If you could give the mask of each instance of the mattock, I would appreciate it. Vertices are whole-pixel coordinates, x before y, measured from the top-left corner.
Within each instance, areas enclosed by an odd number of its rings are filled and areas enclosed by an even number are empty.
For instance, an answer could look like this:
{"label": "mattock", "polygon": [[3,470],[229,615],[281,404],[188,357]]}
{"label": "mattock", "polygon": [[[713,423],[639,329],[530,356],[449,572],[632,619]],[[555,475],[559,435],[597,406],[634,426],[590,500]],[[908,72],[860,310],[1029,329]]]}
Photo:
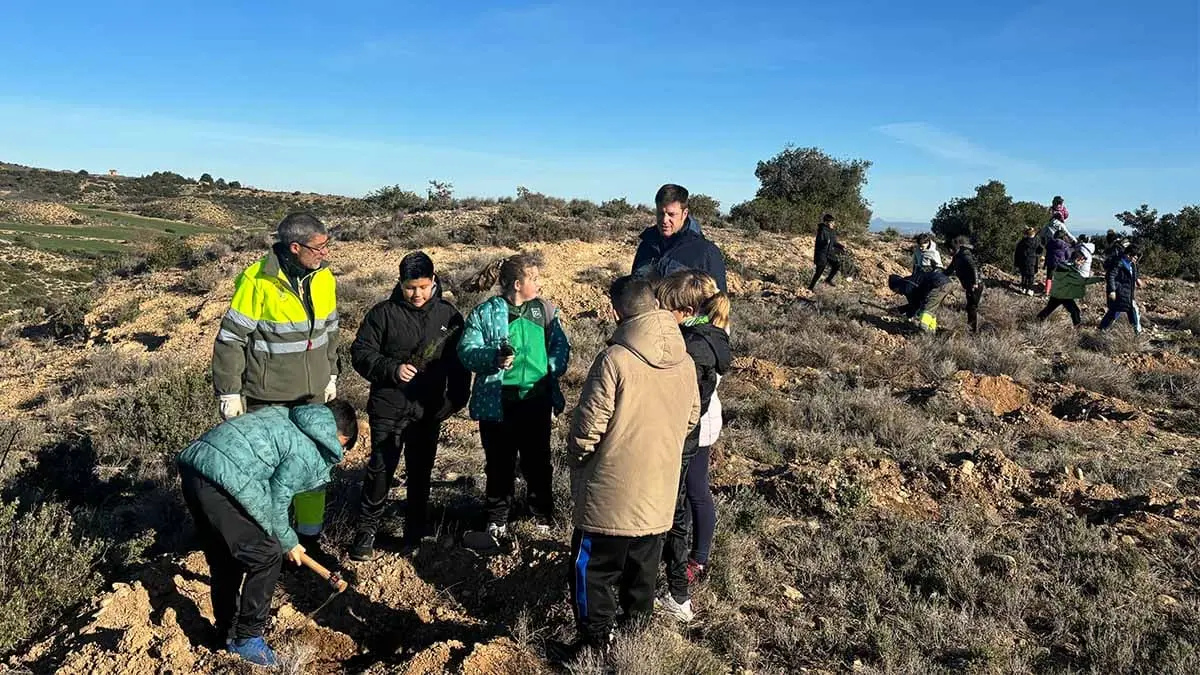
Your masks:
{"label": "mattock", "polygon": [[332,591],[328,598],[320,605],[315,609],[305,615],[309,620],[319,611],[349,587],[348,583],[342,578],[339,572],[334,571],[332,572],[309,556],[305,553],[300,553],[300,559],[303,565],[307,567],[329,582]]}

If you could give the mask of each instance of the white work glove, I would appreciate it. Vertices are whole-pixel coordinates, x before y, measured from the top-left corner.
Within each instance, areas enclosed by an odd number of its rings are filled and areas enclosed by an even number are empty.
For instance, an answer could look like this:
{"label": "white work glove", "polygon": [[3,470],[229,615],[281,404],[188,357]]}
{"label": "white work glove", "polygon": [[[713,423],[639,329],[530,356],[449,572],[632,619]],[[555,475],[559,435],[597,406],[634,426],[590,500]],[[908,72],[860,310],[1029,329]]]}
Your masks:
{"label": "white work glove", "polygon": [[337,375],[331,375],[328,383],[324,391],[324,403],[333,400],[337,395],[336,383]]}
{"label": "white work glove", "polygon": [[245,411],[243,399],[240,394],[224,394],[218,396],[219,413],[223,421],[242,415]]}

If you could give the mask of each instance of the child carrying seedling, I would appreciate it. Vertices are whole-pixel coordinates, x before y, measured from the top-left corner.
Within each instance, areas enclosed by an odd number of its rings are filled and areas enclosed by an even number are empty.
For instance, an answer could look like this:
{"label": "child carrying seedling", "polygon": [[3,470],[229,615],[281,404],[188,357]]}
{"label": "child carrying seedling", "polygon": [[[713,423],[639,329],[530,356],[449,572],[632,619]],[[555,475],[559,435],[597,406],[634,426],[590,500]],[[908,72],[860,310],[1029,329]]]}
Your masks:
{"label": "child carrying seedling", "polygon": [[550,449],[552,414],[561,414],[566,404],[558,380],[566,372],[571,350],[554,305],[540,297],[540,258],[532,254],[518,254],[505,260],[499,271],[500,294],[481,303],[469,314],[457,351],[463,366],[476,374],[469,405],[470,418],[477,420],[486,461],[486,527],[482,533],[468,533],[463,542],[473,548],[495,547],[506,537],[518,458],[528,491],[528,505],[539,528],[548,530],[553,514],[552,471]]}
{"label": "child carrying seedling", "polygon": [[349,555],[355,562],[374,559],[376,534],[382,519],[391,480],[403,455],[405,464],[407,493],[403,545],[408,551],[416,548],[426,533],[426,520],[432,474],[442,422],[466,405],[470,387],[470,373],[458,362],[457,347],[463,328],[463,317],[452,304],[443,299],[432,259],[422,251],[413,251],[400,260],[398,282],[390,298],[374,306],[364,318],[351,349],[353,367],[371,384],[367,410],[370,422],[372,452],[363,480],[356,533]]}
{"label": "child carrying seedling", "polygon": [[[694,362],[701,405],[701,422],[688,434],[683,445],[681,481],[671,530],[666,535],[663,551],[663,560],[666,566],[668,587],[657,603],[664,611],[685,622],[694,617],[690,599],[689,583],[704,574],[715,530],[716,514],[709,483],[711,448],[721,424],[720,402],[715,393],[720,377],[727,372],[732,362],[728,333],[730,310],[730,298],[719,290],[714,280],[703,272],[688,270],[670,275],[659,284],[656,294],[660,307],[671,312],[681,329],[687,352]],[[692,531],[690,543],[687,536],[689,525]]]}
{"label": "child carrying seedling", "polygon": [[300,566],[305,550],[289,523],[288,509],[294,495],[327,484],[332,467],[343,460],[343,451],[356,443],[358,431],[355,409],[349,403],[336,399],[326,403],[292,408],[273,406],[226,420],[187,447],[177,457],[184,499],[198,530],[201,545],[210,570],[210,588],[216,632],[226,649],[257,665],[276,666],[275,655],[263,638],[273,592],[284,558]]}

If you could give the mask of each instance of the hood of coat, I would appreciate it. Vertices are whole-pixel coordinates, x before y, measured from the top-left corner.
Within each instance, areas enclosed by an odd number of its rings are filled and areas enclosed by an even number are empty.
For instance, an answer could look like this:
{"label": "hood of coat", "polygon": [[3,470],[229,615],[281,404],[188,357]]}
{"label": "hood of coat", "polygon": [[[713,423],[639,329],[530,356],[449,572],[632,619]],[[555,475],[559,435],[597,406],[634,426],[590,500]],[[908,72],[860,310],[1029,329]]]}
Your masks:
{"label": "hood of coat", "polygon": [[323,404],[296,406],[289,413],[290,420],[307,436],[313,440],[324,459],[332,465],[341,462],[344,450],[338,437],[338,430],[332,412]]}
{"label": "hood of coat", "polygon": [[628,319],[621,323],[610,340],[610,344],[624,346],[652,367],[662,369],[674,367],[681,363],[687,356],[686,346],[679,328],[672,314],[664,310],[655,310]]}
{"label": "hood of coat", "polygon": [[724,330],[710,323],[705,322],[683,327],[683,331],[703,340],[709,345],[715,357],[715,363],[710,365],[721,375],[725,375],[731,367],[733,358],[728,335]]}

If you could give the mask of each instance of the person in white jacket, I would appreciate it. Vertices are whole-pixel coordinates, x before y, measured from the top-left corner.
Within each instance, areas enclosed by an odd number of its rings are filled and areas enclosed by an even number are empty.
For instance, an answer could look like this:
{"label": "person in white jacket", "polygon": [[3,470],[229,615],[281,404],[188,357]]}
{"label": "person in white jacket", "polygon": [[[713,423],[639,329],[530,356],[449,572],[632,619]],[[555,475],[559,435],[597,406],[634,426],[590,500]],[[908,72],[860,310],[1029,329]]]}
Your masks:
{"label": "person in white jacket", "polygon": [[1076,253],[1083,255],[1084,259],[1078,268],[1081,275],[1086,278],[1092,276],[1091,272],[1092,264],[1095,252],[1095,245],[1087,235],[1079,237],[1078,242],[1073,250],[1073,255]]}
{"label": "person in white jacket", "polygon": [[913,274],[934,269],[942,269],[943,265],[940,253],[932,236],[927,233],[921,233],[916,236],[913,252]]}

